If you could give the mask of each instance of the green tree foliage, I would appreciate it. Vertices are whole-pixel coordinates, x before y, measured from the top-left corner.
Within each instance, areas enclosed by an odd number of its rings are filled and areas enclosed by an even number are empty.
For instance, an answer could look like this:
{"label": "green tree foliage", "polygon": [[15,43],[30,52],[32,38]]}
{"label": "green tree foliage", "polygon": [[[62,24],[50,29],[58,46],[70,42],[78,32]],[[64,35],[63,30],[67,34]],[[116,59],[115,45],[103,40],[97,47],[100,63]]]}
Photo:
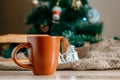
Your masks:
{"label": "green tree foliage", "polygon": [[[92,11],[92,7],[88,4],[88,0],[42,0],[38,0],[38,4],[35,6],[34,7],[28,15],[25,22],[27,25],[31,24],[33,25],[29,31],[27,32],[30,34],[47,34],[56,36],[57,35],[66,37],[69,41],[69,42],[77,47],[81,47],[84,42],[94,43],[98,42],[102,39],[101,35],[103,27],[103,23],[101,22],[95,21],[97,22],[90,22],[88,14],[88,12],[91,8]],[[62,11],[60,15],[60,19],[57,23],[53,23],[52,20],[53,20],[52,18],[53,14],[52,9],[57,5],[55,4],[59,1],[59,7],[61,7]],[[76,10],[73,6],[72,8],[73,1],[79,1],[82,3],[77,5],[78,9]],[[41,28],[41,24],[49,26],[48,27],[48,31],[44,32]],[[49,3],[46,5],[44,5],[44,3]],[[95,13],[91,13],[92,16]],[[80,4],[80,8],[78,7]]]}

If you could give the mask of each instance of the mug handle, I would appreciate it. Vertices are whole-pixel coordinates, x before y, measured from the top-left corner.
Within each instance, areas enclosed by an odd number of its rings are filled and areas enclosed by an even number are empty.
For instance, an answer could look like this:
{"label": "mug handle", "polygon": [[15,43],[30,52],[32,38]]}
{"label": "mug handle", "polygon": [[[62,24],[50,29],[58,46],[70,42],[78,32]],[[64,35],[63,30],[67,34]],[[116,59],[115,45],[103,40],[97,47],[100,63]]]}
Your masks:
{"label": "mug handle", "polygon": [[66,52],[68,47],[69,47],[69,43],[67,39],[63,37],[61,37],[62,47],[62,53]]}
{"label": "mug handle", "polygon": [[33,68],[33,65],[32,64],[28,64],[26,65],[21,63],[17,60],[16,55],[19,49],[20,50],[22,48],[26,48],[30,49],[28,48],[32,49],[30,44],[26,43],[27,44],[20,44],[13,49],[12,54],[12,58],[15,63],[21,67],[26,68]]}

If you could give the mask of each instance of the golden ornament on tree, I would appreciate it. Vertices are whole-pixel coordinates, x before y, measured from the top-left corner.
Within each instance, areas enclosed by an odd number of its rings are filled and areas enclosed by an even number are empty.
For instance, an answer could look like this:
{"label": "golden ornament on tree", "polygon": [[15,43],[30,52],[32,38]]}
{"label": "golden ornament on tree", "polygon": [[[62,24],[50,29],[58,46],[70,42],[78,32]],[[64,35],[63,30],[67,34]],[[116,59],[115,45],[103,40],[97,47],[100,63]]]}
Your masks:
{"label": "golden ornament on tree", "polygon": [[81,0],[72,0],[71,7],[72,8],[75,10],[79,10],[81,6],[82,5]]}
{"label": "golden ornament on tree", "polygon": [[47,33],[49,29],[49,26],[45,24],[41,24],[40,26],[40,30],[45,33]]}
{"label": "golden ornament on tree", "polygon": [[34,6],[38,4],[38,0],[32,0],[32,5],[34,5]]}

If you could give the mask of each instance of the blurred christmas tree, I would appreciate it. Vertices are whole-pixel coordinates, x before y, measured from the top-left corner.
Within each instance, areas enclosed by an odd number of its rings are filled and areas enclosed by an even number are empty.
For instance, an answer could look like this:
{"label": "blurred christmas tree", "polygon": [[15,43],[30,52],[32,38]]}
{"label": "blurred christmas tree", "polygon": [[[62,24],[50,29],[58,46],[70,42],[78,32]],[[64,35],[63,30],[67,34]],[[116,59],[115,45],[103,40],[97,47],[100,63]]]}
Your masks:
{"label": "blurred christmas tree", "polygon": [[84,42],[94,43],[98,42],[102,39],[101,35],[103,27],[103,23],[101,22],[99,22],[100,15],[98,11],[95,9],[94,9],[89,5],[88,0],[32,0],[32,5],[33,3],[34,7],[30,13],[28,15],[26,19],[26,23],[27,25],[31,24],[33,25],[29,31],[28,33],[31,34],[45,34],[54,35],[65,36],[69,41],[69,42],[77,47],[83,46]]}
{"label": "blurred christmas tree", "polygon": [[[99,22],[100,16],[99,12],[96,9],[92,8],[88,2],[88,0],[32,0],[32,3],[33,7],[29,13],[25,20],[25,23],[28,25],[32,24],[31,28],[29,29],[28,34],[47,34],[55,36],[57,35],[66,37],[69,41],[69,42],[77,47],[81,47],[86,42],[91,44],[94,43],[98,42],[102,40],[102,35],[101,35],[103,27],[103,23],[101,22]],[[17,44],[11,44],[7,49],[3,51],[3,56],[7,58],[11,57],[11,53],[13,49]],[[27,50],[25,49],[21,50],[24,52]]]}

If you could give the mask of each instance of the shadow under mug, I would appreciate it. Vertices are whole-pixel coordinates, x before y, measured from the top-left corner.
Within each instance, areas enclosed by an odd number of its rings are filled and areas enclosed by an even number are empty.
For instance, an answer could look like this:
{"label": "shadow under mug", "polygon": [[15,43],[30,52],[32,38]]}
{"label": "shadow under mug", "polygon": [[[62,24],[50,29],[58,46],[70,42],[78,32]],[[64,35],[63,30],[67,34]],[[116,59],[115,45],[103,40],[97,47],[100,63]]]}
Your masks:
{"label": "shadow under mug", "polygon": [[[58,60],[60,49],[60,44],[62,44],[62,52],[65,52],[66,51],[69,44],[68,40],[66,38],[59,36],[42,36],[38,35],[40,36],[27,36],[27,43],[25,44],[21,44],[15,47],[12,53],[12,58],[15,63],[21,67],[26,68],[31,68],[34,75],[48,75],[53,74],[57,71],[56,70],[58,64]],[[21,63],[16,59],[16,55],[19,49],[20,50],[22,48],[27,48],[28,50],[28,57],[31,64],[26,65]]]}

